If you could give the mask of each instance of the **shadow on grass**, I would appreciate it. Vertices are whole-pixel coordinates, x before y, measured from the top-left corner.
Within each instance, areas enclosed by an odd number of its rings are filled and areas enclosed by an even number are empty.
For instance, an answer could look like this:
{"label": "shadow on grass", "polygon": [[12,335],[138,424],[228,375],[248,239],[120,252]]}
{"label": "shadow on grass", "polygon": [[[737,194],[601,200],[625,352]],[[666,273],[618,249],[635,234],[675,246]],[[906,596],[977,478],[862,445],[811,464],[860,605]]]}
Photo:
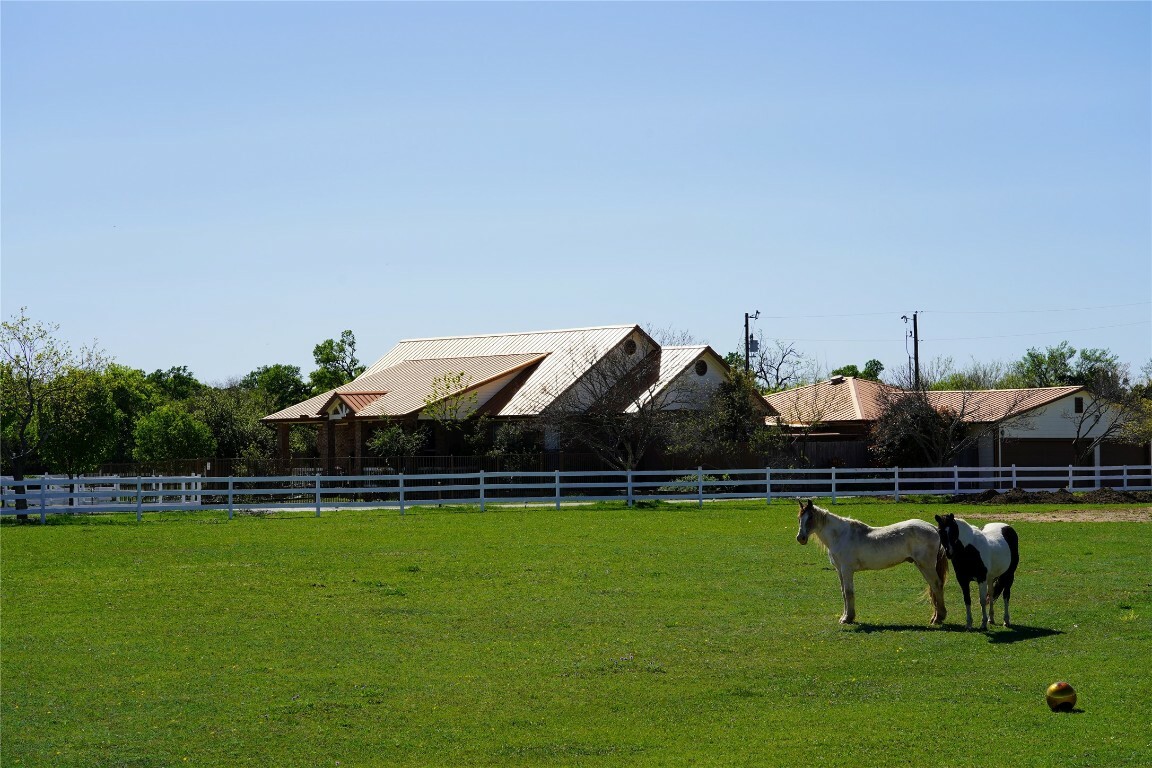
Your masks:
{"label": "shadow on grass", "polygon": [[1064,634],[1060,630],[1016,624],[1009,628],[998,628],[996,632],[988,632],[988,642],[996,644],[1007,644]]}
{"label": "shadow on grass", "polygon": [[[998,644],[1009,644],[1063,634],[1060,630],[1022,625],[1015,625],[1009,628],[997,627],[984,633],[989,643]],[[863,634],[870,634],[878,632],[934,632],[973,633],[979,630],[969,630],[962,624],[948,624],[940,626],[913,624],[875,624],[859,623],[851,626],[850,631]]]}

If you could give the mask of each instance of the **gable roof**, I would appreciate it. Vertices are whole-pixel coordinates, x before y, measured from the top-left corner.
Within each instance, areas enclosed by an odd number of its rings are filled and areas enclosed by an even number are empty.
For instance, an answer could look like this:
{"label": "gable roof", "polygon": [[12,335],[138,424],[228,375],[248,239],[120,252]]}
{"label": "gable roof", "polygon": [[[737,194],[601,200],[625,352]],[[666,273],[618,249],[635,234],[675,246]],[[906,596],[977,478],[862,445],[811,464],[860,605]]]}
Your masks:
{"label": "gable roof", "polygon": [[1086,389],[1082,386],[1063,386],[1057,387],[1018,389],[927,391],[929,401],[938,410],[947,409],[956,412],[962,412],[964,421],[979,423],[995,422],[1042,407],[1068,396]]}
{"label": "gable roof", "polygon": [[[873,380],[838,376],[829,380],[768,395],[767,399],[777,415],[773,420],[785,425],[844,422],[871,422],[879,419],[885,394],[899,394],[905,390]],[[995,422],[1039,408],[1085,389],[1081,386],[1020,389],[929,391],[925,393],[930,403],[938,410],[948,409],[962,414],[962,421],[974,423]]]}
{"label": "gable roof", "polygon": [[[337,395],[357,416],[372,417],[407,415],[422,410],[435,378],[464,373],[468,382],[467,392],[507,379],[493,391],[484,390],[488,400],[498,397],[499,407],[488,412],[501,416],[535,416],[571,386],[599,360],[630,338],[659,347],[638,325],[615,325],[580,329],[403,340],[352,382],[265,417],[263,421],[285,421],[320,417]],[[514,391],[500,392],[515,380]]]}
{"label": "gable roof", "polygon": [[799,424],[841,422],[867,422],[876,420],[880,413],[884,392],[899,391],[894,387],[873,380],[850,377],[839,376],[817,383],[766,395],[766,400],[778,416],[777,420],[783,424]]}

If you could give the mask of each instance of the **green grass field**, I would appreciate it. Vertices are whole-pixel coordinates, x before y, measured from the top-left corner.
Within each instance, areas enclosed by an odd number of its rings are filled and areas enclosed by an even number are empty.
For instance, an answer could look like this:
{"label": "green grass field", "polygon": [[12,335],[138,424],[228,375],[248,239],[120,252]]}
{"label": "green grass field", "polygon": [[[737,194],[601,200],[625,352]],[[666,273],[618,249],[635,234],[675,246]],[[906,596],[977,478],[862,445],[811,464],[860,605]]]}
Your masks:
{"label": "green grass field", "polygon": [[[224,519],[221,514],[74,518],[0,527],[0,734],[3,766],[797,766],[1146,766],[1152,764],[1152,527],[1145,523],[1017,523],[1023,557],[1014,590],[1014,628],[967,633],[959,588],[949,576],[947,626],[931,629],[923,582],[912,566],[856,576],[859,626],[841,627],[838,581],[819,547],[797,545],[794,503],[714,504],[465,510],[357,511]],[[872,502],[832,507],[874,525],[930,515],[942,506]],[[1060,678],[1077,686],[1080,712],[1054,715],[1044,706],[1044,687]],[[979,508],[1010,522],[1013,510]]]}

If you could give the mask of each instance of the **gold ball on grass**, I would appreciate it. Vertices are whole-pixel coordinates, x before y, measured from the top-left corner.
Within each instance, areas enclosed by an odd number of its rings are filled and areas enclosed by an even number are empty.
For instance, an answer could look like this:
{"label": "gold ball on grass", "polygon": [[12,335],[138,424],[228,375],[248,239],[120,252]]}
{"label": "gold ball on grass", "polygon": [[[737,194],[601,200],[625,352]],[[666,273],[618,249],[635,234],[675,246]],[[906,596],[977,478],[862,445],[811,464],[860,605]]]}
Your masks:
{"label": "gold ball on grass", "polygon": [[1077,699],[1077,695],[1073,687],[1068,682],[1060,681],[1049,686],[1046,691],[1046,700],[1048,705],[1053,712],[1062,711],[1069,712],[1073,710],[1076,704]]}

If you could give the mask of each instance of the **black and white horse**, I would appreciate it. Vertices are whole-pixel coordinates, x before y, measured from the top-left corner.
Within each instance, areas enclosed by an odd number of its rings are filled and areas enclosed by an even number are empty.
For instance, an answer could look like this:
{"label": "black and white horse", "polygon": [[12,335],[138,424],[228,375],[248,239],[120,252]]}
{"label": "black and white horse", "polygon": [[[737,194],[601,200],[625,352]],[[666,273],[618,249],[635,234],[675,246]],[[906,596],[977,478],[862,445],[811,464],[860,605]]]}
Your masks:
{"label": "black and white horse", "polygon": [[[972,613],[969,588],[970,582],[974,580],[978,583],[982,616],[981,631],[986,630],[989,623],[995,624],[994,603],[1002,594],[1004,602],[1004,626],[1010,626],[1009,604],[1014,577],[1019,561],[1018,535],[1010,525],[995,522],[987,524],[980,530],[950,513],[943,516],[935,515],[940,541],[953,566],[956,577],[961,586],[967,611],[967,628],[972,629]],[[993,587],[990,595],[988,589],[990,582]]]}
{"label": "black and white horse", "polygon": [[814,535],[827,551],[840,579],[844,608],[840,623],[846,624],[855,622],[854,572],[858,571],[886,569],[904,562],[914,563],[927,583],[933,609],[932,624],[942,624],[946,614],[944,602],[944,583],[947,573],[947,561],[935,528],[927,522],[913,519],[886,526],[874,528],[854,519],[840,517],[808,501],[800,504],[798,542],[806,545],[810,535]]}

